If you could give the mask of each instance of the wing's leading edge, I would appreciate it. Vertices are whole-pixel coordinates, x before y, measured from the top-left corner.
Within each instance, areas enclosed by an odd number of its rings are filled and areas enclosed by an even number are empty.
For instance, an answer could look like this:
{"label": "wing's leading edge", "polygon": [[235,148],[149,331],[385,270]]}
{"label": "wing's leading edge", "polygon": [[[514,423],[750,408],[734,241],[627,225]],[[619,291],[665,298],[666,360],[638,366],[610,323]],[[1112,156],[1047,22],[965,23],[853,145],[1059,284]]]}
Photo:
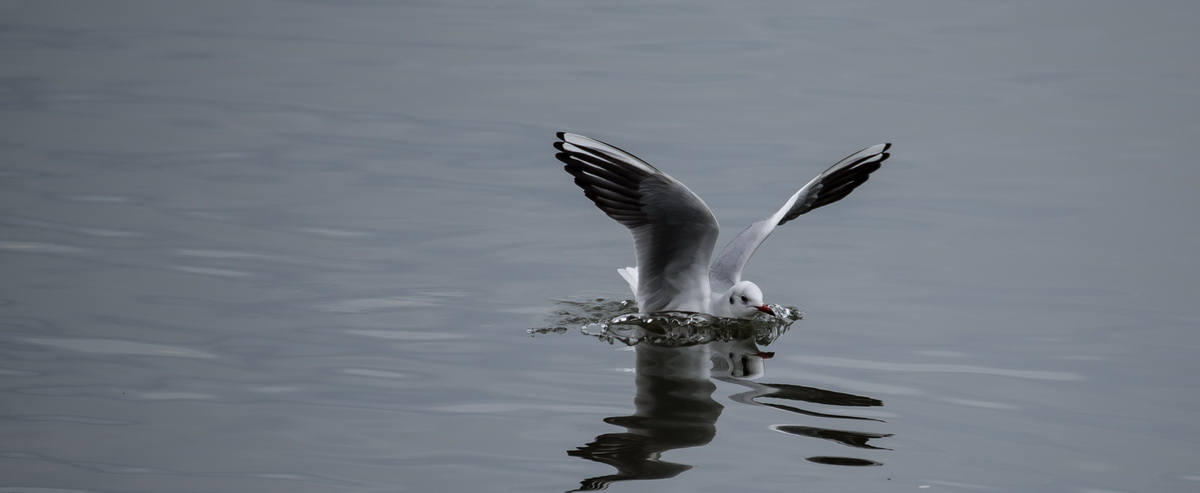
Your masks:
{"label": "wing's leading edge", "polygon": [[841,160],[802,187],[772,216],[754,223],[737,235],[719,254],[711,267],[709,276],[712,290],[718,293],[724,292],[741,280],[741,273],[751,256],[775,228],[817,208],[837,202],[867,181],[871,173],[879,169],[881,165],[889,156],[890,143],[883,143],[861,150]]}

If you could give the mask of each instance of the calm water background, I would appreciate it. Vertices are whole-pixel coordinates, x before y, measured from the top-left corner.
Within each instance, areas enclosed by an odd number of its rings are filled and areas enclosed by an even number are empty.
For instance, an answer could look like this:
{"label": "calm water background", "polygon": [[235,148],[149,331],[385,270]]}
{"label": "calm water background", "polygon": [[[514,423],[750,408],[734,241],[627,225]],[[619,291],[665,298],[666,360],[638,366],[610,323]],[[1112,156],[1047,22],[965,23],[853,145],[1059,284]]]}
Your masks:
{"label": "calm water background", "polygon": [[[0,492],[315,491],[566,491],[615,468],[566,454],[620,428],[604,420],[634,412],[633,354],[577,333],[527,335],[564,301],[628,297],[615,268],[633,263],[629,235],[589,204],[552,156],[553,131],[569,130],[609,141],[670,172],[704,197],[725,227],[721,241],[775,209],[803,182],[844,155],[876,142],[895,142],[893,160],[853,197],[778,229],[747,268],[772,302],[799,306],[807,316],[774,344],[763,382],[877,398],[883,405],[855,410],[816,403],[787,403],[813,412],[873,418],[851,422],[736,401],[745,387],[719,380],[711,398],[722,407],[712,443],[666,451],[662,460],[693,466],[672,479],[614,483],[610,491],[1196,491],[1200,486],[1200,284],[1200,172],[1194,148],[1200,133],[1200,3],[1079,1],[921,2],[121,2],[5,1],[0,13]],[[780,432],[781,426],[855,430],[878,435],[872,449]],[[862,468],[814,462],[813,457],[849,457],[881,464]]]}

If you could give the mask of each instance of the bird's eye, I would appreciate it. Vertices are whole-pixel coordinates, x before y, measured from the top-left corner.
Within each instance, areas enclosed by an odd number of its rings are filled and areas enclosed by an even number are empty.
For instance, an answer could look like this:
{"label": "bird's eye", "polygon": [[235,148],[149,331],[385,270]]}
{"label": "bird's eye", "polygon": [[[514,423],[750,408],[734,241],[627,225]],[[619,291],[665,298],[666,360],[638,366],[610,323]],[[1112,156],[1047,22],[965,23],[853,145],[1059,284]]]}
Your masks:
{"label": "bird's eye", "polygon": [[731,295],[729,299],[730,304],[734,304],[734,296]]}
{"label": "bird's eye", "polygon": [[748,300],[747,296],[743,295],[742,297],[741,295],[741,300],[743,303],[748,302]]}

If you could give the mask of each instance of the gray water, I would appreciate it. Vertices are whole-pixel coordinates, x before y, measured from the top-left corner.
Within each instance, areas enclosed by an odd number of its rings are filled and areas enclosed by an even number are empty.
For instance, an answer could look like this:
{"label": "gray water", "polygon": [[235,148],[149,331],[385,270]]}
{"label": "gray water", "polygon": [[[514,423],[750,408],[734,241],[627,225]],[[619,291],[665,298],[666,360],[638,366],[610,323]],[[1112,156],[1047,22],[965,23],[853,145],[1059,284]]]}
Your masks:
{"label": "gray water", "polygon": [[[607,486],[609,491],[999,491],[1132,492],[1195,491],[1200,485],[1200,305],[1200,213],[1198,3],[1073,1],[918,2],[91,2],[9,1],[0,12],[0,492],[562,491]],[[705,198],[724,227],[720,242],[773,211],[804,182],[840,158],[869,144],[894,142],[893,158],[851,197],[780,227],[746,270],[772,303],[797,307],[805,316],[762,350],[774,352],[757,379],[655,376],[655,351],[581,333],[580,324],[548,332],[564,309],[630,298],[615,269],[634,263],[628,233],[590,204],[552,156],[555,131],[578,132],[616,144],[670,173]]]}

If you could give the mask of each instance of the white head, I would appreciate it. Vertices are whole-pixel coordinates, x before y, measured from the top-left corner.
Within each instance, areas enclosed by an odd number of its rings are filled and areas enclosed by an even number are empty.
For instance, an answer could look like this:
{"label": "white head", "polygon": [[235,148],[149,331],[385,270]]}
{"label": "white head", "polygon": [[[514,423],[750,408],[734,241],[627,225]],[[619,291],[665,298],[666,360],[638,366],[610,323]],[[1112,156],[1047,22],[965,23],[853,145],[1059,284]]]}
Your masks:
{"label": "white head", "polygon": [[773,357],[775,353],[762,351],[752,338],[723,342],[711,342],[711,377],[729,377],[739,379],[757,379],[765,374],[765,360]]}
{"label": "white head", "polygon": [[765,304],[761,290],[753,283],[749,281],[739,281],[729,291],[724,302],[728,304],[731,313],[734,318],[747,319],[753,318],[759,312],[775,315],[772,309]]}

